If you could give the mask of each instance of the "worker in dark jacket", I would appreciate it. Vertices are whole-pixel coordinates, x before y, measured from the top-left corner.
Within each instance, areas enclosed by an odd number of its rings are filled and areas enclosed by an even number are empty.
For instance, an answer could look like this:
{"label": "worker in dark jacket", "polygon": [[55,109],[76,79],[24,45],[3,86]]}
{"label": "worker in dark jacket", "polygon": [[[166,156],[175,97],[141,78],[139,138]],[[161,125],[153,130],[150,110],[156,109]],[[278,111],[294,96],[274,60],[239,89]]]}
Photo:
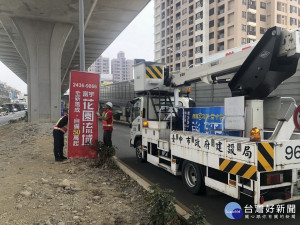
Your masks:
{"label": "worker in dark jacket", "polygon": [[63,161],[67,159],[63,154],[64,140],[64,135],[67,130],[68,119],[68,115],[66,114],[58,120],[58,121],[54,126],[53,132],[54,144],[54,151],[55,161],[59,161],[59,162]]}

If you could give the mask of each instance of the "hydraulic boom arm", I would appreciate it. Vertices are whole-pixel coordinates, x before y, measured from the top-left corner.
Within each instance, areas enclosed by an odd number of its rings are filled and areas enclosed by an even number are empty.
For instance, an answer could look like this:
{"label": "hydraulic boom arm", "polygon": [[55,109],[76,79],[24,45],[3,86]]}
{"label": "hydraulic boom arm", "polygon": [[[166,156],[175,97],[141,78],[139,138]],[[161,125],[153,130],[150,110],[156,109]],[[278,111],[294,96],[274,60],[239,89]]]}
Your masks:
{"label": "hydraulic boom arm", "polygon": [[195,67],[186,69],[183,73],[174,74],[171,78],[166,77],[165,85],[176,87],[185,85],[189,85],[193,82],[202,81],[209,84],[223,83],[226,82],[231,90],[233,96],[245,96],[250,99],[262,99],[266,97],[283,81],[287,79],[295,73],[297,68],[300,50],[300,30],[291,30],[293,31],[282,30],[278,27],[274,27],[269,29],[255,46],[242,48],[240,52],[229,51],[225,56],[206,63],[201,64]]}

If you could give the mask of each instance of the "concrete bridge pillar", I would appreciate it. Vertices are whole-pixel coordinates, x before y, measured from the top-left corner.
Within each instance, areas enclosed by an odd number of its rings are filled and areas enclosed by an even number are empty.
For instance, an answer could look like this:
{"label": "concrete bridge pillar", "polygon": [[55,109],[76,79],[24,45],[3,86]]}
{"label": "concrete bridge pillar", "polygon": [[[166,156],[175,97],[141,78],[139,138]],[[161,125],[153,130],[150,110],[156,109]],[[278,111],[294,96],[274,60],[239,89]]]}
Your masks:
{"label": "concrete bridge pillar", "polygon": [[68,24],[31,20],[29,19],[14,19],[14,22],[23,38],[23,47],[25,44],[25,48],[27,71],[28,98],[29,106],[28,104],[29,121],[34,122],[55,122],[60,118],[61,104],[61,59],[64,46],[67,39],[72,29],[72,25]]}

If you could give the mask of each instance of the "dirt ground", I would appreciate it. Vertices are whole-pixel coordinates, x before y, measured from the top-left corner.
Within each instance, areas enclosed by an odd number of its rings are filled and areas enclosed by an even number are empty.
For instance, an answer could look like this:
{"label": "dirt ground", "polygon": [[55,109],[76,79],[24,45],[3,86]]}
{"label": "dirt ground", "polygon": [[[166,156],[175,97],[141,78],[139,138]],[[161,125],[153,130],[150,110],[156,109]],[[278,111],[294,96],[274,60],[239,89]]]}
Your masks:
{"label": "dirt ground", "polygon": [[95,167],[95,160],[69,160],[62,162],[55,162],[53,154],[53,143],[52,130],[53,124],[36,124],[21,122],[0,127],[0,224],[37,225],[50,225],[101,224],[105,225],[116,224],[148,224],[147,208],[144,198],[146,193],[139,185],[116,167]]}

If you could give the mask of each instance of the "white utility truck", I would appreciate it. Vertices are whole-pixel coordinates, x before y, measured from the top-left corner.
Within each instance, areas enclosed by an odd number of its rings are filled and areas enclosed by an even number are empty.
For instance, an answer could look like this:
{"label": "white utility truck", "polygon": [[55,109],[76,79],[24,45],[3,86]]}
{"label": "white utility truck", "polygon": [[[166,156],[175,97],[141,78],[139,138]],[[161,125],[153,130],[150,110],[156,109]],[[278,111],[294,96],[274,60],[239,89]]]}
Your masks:
{"label": "white utility truck", "polygon": [[[188,68],[178,74],[170,76],[162,64],[145,62],[141,62],[135,65],[135,87],[138,97],[132,101],[132,116],[130,145],[135,147],[138,160],[145,161],[162,168],[175,175],[181,175],[183,182],[187,189],[193,193],[204,193],[207,186],[238,199],[243,195],[251,197],[255,204],[277,204],[300,199],[300,135],[294,131],[300,128],[299,121],[300,109],[293,98],[287,97],[276,97],[268,98],[269,94],[282,82],[295,74],[300,56],[300,30],[289,31],[274,27],[268,30],[260,41],[248,47],[242,47],[240,51],[232,50],[226,51],[224,57],[211,57],[211,60],[193,68]],[[232,97],[224,99],[224,106],[201,108],[189,107],[189,98],[180,97],[178,88],[200,80],[209,84],[227,83],[232,93]]]}

